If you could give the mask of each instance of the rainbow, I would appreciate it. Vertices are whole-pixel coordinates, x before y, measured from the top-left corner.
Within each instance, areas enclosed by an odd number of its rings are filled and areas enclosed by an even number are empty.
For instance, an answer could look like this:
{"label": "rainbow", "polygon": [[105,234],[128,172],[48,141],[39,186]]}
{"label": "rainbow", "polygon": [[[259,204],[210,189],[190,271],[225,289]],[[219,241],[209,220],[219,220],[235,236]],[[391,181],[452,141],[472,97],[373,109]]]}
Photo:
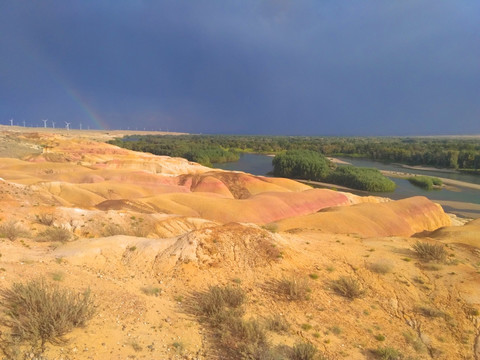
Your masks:
{"label": "rainbow", "polygon": [[108,129],[109,127],[108,125],[88,103],[77,90],[70,86],[65,86],[68,84],[59,81],[66,93],[82,110],[88,117],[91,122],[99,129]]}

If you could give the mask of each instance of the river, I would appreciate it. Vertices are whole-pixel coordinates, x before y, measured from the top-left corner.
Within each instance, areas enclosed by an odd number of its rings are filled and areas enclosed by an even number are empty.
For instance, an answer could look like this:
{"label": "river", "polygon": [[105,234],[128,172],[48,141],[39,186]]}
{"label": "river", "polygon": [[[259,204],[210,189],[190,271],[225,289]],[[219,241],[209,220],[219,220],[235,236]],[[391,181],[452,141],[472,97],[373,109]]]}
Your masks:
{"label": "river", "polygon": [[[399,178],[390,178],[396,183],[397,187],[395,191],[390,193],[372,193],[372,195],[383,196],[391,198],[395,200],[419,195],[424,196],[432,200],[437,201],[443,205],[446,210],[451,211],[463,216],[480,217],[480,191],[463,187],[451,187],[435,190],[428,191],[412,185],[408,180]],[[338,158],[359,167],[368,167],[397,172],[402,172],[447,178],[473,183],[480,184],[480,177],[478,176],[459,173],[454,173],[439,171],[427,171],[416,169],[406,168],[398,164],[384,163],[367,159],[349,158]],[[214,167],[226,170],[233,170],[246,172],[255,175],[266,175],[273,170],[272,163],[272,157],[267,155],[246,153],[241,155],[239,161],[217,164],[213,164]]]}

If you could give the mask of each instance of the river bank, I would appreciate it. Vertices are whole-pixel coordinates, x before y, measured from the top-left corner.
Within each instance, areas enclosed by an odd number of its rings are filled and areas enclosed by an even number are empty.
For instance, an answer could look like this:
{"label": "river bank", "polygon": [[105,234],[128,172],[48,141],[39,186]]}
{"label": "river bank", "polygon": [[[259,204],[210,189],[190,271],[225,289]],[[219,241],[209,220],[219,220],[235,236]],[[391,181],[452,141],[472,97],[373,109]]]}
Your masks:
{"label": "river bank", "polygon": [[[480,190],[480,184],[475,184],[463,181],[446,178],[434,176],[442,180],[443,184],[448,185]],[[403,178],[406,179],[410,177],[418,176],[417,174],[413,174],[411,173],[394,171],[386,170],[380,170],[381,173],[386,176],[389,177]]]}
{"label": "river bank", "polygon": [[[397,186],[394,192],[388,193],[369,193],[347,188],[332,184],[320,183],[310,185],[334,189],[352,193],[363,196],[373,195],[374,196],[387,197],[394,200],[402,199],[414,196],[424,196],[437,203],[441,204],[448,212],[456,214],[461,217],[476,218],[480,217],[480,177],[476,176],[454,173],[427,171],[415,169],[408,170],[398,165],[388,164],[372,161],[367,159],[347,158],[334,158],[344,162],[350,163],[355,166],[363,167],[376,168],[381,171],[395,182]],[[242,171],[256,175],[264,176],[273,170],[272,161],[272,157],[261,154],[242,154],[239,161],[230,163],[216,164],[214,166],[225,170],[238,171]],[[412,185],[406,178],[416,175],[422,175],[440,177],[446,185],[440,189],[429,191]]]}

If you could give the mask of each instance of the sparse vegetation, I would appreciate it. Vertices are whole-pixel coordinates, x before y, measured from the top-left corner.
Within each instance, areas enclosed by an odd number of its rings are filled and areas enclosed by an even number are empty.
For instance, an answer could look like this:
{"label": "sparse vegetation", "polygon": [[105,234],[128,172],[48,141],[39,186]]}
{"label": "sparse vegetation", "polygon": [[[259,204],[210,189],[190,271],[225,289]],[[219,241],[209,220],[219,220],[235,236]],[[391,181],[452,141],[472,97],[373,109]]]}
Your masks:
{"label": "sparse vegetation", "polygon": [[25,230],[21,228],[17,221],[12,220],[0,225],[0,237],[10,239],[8,240],[14,241],[18,238],[25,235],[26,231]]}
{"label": "sparse vegetation", "polygon": [[368,268],[372,271],[379,274],[386,274],[391,272],[393,268],[393,264],[390,262],[386,260],[379,260],[379,261],[372,263],[368,264]]}
{"label": "sparse vegetation", "polygon": [[217,286],[213,286],[206,292],[200,295],[198,303],[199,310],[206,316],[215,316],[224,311],[227,306],[231,308],[238,308],[244,303],[246,296],[243,290],[239,287],[232,287],[228,286],[224,287]]}
{"label": "sparse vegetation", "polygon": [[109,224],[107,225],[103,224],[105,225],[102,232],[102,235],[106,237],[118,235],[128,235],[128,231],[124,228],[117,224]]}
{"label": "sparse vegetation", "polygon": [[47,226],[49,226],[53,225],[55,219],[53,214],[47,213],[43,213],[39,215],[35,215],[36,221],[37,222],[40,224]]}
{"label": "sparse vegetation", "polygon": [[301,325],[302,330],[307,331],[311,330],[312,329],[312,325],[307,323],[305,323]]}
{"label": "sparse vegetation", "polygon": [[407,343],[411,345],[417,353],[418,352],[423,352],[427,349],[423,343],[418,336],[417,336],[411,332],[404,332],[403,335]]}
{"label": "sparse vegetation", "polygon": [[439,317],[443,317],[443,318],[447,317],[446,313],[442,311],[435,308],[430,307],[426,306],[419,306],[418,308],[417,306],[417,311],[423,315],[427,317],[431,317],[434,318]]}
{"label": "sparse vegetation", "polygon": [[289,323],[288,323],[284,317],[278,314],[275,314],[275,315],[266,319],[265,324],[267,329],[278,333],[287,333],[290,327]]}
{"label": "sparse vegetation", "polygon": [[413,248],[416,252],[419,257],[426,261],[436,260],[434,261],[445,261],[446,257],[447,257],[447,253],[443,245],[439,244],[429,244],[431,243],[417,241],[413,246]]}
{"label": "sparse vegetation", "polygon": [[365,292],[362,288],[359,282],[355,278],[351,277],[345,277],[343,276],[333,282],[332,285],[333,290],[340,295],[350,299],[354,299],[363,296]]}
{"label": "sparse vegetation", "polygon": [[317,354],[318,353],[318,349],[312,344],[308,342],[302,342],[294,345],[292,351],[290,359],[293,360],[311,360],[318,359]]}
{"label": "sparse vegetation", "polygon": [[132,347],[134,351],[139,352],[143,350],[142,346],[136,341],[133,340],[128,343],[131,347]]}
{"label": "sparse vegetation", "polygon": [[79,293],[50,284],[43,279],[39,279],[23,283],[14,283],[11,288],[0,290],[0,297],[3,310],[9,316],[5,323],[11,330],[11,341],[16,342],[29,342],[38,353],[43,353],[47,342],[54,344],[60,344],[66,341],[64,336],[74,328],[82,326],[93,316],[94,308],[89,290]]}
{"label": "sparse vegetation", "polygon": [[342,329],[338,326],[335,325],[335,326],[330,327],[329,329],[332,333],[336,335],[340,335],[342,333]]}
{"label": "sparse vegetation", "polygon": [[381,347],[372,351],[372,352],[377,359],[384,360],[400,360],[402,357],[401,353],[397,350],[391,347]]}
{"label": "sparse vegetation", "polygon": [[260,359],[265,358],[265,354],[269,354],[269,346],[266,333],[262,325],[256,319],[245,320],[239,317],[233,316],[228,318],[220,324],[221,337],[222,343],[228,350],[227,351],[232,354],[230,357],[244,359]]}
{"label": "sparse vegetation", "polygon": [[145,295],[152,296],[159,296],[161,292],[161,289],[157,287],[151,286],[145,286],[147,287],[142,287],[141,290]]}
{"label": "sparse vegetation", "polygon": [[279,281],[278,286],[278,293],[283,294],[288,300],[292,301],[296,301],[307,300],[309,297],[310,289],[306,280],[306,279],[302,278],[293,277],[290,279],[285,278]]}
{"label": "sparse vegetation", "polygon": [[62,281],[64,278],[65,274],[63,272],[57,271],[58,272],[53,272],[50,274],[52,279],[52,280],[57,281]]}
{"label": "sparse vegetation", "polygon": [[182,353],[185,349],[185,347],[183,343],[183,342],[177,341],[173,343],[172,346],[178,353]]}
{"label": "sparse vegetation", "polygon": [[65,243],[71,239],[72,235],[69,230],[63,227],[51,227],[40,233],[37,239],[37,241],[44,242],[48,241]]}

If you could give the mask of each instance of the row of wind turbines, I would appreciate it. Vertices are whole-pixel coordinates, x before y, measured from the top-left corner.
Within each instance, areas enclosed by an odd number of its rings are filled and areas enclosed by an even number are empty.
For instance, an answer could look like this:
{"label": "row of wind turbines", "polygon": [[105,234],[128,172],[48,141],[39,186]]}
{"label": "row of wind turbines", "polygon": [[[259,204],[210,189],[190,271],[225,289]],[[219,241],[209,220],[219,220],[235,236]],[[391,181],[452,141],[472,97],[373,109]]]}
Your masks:
{"label": "row of wind turbines", "polygon": [[[65,120],[65,127],[67,131],[71,129],[70,128],[71,122],[66,122]],[[48,128],[47,124],[49,120],[47,119],[42,119],[43,125],[44,123],[44,128]],[[14,120],[13,118],[9,120],[10,122],[10,126],[14,126]],[[55,124],[57,124],[52,120],[51,122],[52,128],[55,128]],[[82,130],[82,123],[79,124],[79,129]],[[26,124],[24,120],[23,123],[23,127],[26,127]]]}

